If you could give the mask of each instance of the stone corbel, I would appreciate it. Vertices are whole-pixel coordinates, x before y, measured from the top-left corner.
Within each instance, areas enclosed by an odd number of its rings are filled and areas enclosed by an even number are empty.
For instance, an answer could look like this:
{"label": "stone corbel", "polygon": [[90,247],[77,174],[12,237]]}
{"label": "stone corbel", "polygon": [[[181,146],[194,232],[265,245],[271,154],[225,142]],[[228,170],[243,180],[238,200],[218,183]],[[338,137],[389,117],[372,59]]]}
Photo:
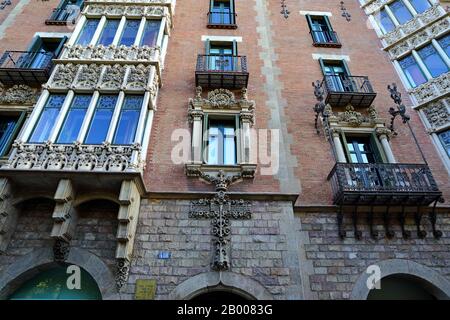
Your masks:
{"label": "stone corbel", "polygon": [[121,289],[126,282],[128,278],[129,267],[131,259],[139,213],[140,201],[140,193],[134,181],[130,180],[123,180],[121,188],[119,198],[120,205],[118,217],[119,223],[117,234],[117,242],[116,257],[117,261],[116,280],[116,284],[119,290]]}
{"label": "stone corbel", "polygon": [[8,245],[15,228],[13,227],[16,225],[17,219],[18,214],[16,209],[12,203],[12,189],[10,181],[6,178],[0,178],[0,253],[6,251]]}

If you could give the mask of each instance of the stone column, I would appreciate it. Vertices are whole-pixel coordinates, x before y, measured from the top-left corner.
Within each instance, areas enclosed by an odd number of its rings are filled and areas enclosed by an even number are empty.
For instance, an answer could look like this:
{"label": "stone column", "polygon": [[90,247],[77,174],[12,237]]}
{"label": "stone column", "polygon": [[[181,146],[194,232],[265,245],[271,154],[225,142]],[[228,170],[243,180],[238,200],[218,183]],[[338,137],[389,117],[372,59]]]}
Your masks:
{"label": "stone column", "polygon": [[380,128],[376,131],[383,148],[383,149],[389,163],[397,163],[389,143],[388,137],[391,132],[389,129],[385,128]]}
{"label": "stone column", "polygon": [[335,148],[337,156],[337,161],[341,163],[345,163],[347,162],[345,154],[340,137],[340,131],[335,129],[333,131],[332,129],[332,134]]}
{"label": "stone column", "polygon": [[203,131],[202,124],[204,113],[202,110],[194,110],[189,113],[192,118],[193,127],[192,134],[192,162],[195,164],[202,164],[202,143]]}

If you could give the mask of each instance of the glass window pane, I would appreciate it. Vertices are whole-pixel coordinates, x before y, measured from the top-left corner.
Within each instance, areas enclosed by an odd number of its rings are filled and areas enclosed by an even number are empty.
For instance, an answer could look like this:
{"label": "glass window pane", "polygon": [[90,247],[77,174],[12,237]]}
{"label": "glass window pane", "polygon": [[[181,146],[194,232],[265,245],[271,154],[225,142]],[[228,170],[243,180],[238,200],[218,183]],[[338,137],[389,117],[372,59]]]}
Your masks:
{"label": "glass window pane", "polygon": [[449,130],[442,132],[438,134],[439,137],[442,144],[444,148],[447,153],[447,154],[450,158],[450,130]]}
{"label": "glass window pane", "polygon": [[410,2],[415,9],[418,13],[421,13],[425,11],[432,6],[431,5],[428,0],[410,0]]}
{"label": "glass window pane", "polygon": [[161,22],[160,20],[147,20],[144,30],[143,36],[140,45],[142,46],[146,45],[147,46],[155,46],[156,44],[157,38],[159,33]]}
{"label": "glass window pane", "polygon": [[96,30],[99,23],[99,19],[87,19],[80,34],[76,43],[80,45],[81,45],[85,46],[89,44]]}
{"label": "glass window pane", "polygon": [[120,115],[116,131],[115,137],[113,142],[114,144],[127,145],[132,144],[134,141],[137,126],[142,105],[143,100],[143,96],[126,96]]}
{"label": "glass window pane", "polygon": [[450,58],[450,35],[448,35],[438,40],[438,42],[441,47],[446,53],[449,58]]}
{"label": "glass window pane", "polygon": [[219,131],[217,127],[211,127],[209,128],[208,137],[208,164],[218,164],[219,162],[219,141],[218,137],[219,135]]}
{"label": "glass window pane", "polygon": [[118,27],[120,22],[120,20],[115,19],[113,20],[107,20],[107,21],[100,37],[98,44],[100,44],[106,46],[110,45],[113,41]]}
{"label": "glass window pane", "polygon": [[415,87],[426,82],[427,80],[417,63],[415,59],[410,55],[398,61],[403,71],[409,82],[412,87]]}
{"label": "glass window pane", "polygon": [[117,96],[111,95],[101,95],[98,101],[96,107],[85,142],[87,144],[100,144],[104,142],[106,138],[114,110],[117,100]]}
{"label": "glass window pane", "polygon": [[65,95],[60,94],[58,95],[50,95],[44,108],[36,125],[29,141],[33,143],[41,143],[47,141],[49,137],[60,111],[65,99]]}
{"label": "glass window pane", "polygon": [[91,95],[76,95],[70,107],[56,143],[72,143],[77,140],[78,135],[80,130],[88,107],[91,99]]}
{"label": "glass window pane", "polygon": [[412,15],[405,5],[402,0],[398,0],[389,5],[389,7],[400,24],[403,24],[412,19]]}
{"label": "glass window pane", "polygon": [[392,31],[395,27],[395,25],[387,13],[384,9],[380,11],[379,18],[379,22],[382,28],[385,33]]}
{"label": "glass window pane", "polygon": [[1,117],[0,120],[0,156],[1,156],[5,155],[8,150],[10,146],[11,137],[15,130],[18,119],[18,117]]}
{"label": "glass window pane", "polygon": [[449,69],[437,51],[432,44],[431,44],[417,51],[422,60],[433,77],[437,77],[443,73],[447,72]]}
{"label": "glass window pane", "polygon": [[127,20],[125,24],[124,28],[119,44],[120,45],[130,46],[133,45],[136,37],[141,20]]}

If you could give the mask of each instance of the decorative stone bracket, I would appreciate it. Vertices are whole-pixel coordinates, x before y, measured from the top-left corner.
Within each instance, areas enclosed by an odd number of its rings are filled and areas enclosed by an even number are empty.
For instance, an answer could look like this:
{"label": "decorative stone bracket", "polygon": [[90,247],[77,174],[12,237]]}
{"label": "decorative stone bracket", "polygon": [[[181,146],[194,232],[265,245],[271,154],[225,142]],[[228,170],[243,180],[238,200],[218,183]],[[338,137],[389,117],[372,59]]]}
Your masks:
{"label": "decorative stone bracket", "polygon": [[120,205],[118,217],[119,223],[117,234],[117,240],[118,242],[116,252],[117,265],[116,276],[116,283],[119,291],[127,281],[134,243],[139,214],[140,202],[140,193],[134,181],[130,180],[123,180],[121,188],[119,198]]}
{"label": "decorative stone bracket", "polygon": [[[216,173],[220,170],[236,173],[237,171],[244,178],[253,178],[256,171],[256,164],[250,163],[251,159],[251,139],[250,128],[254,125],[255,119],[255,101],[248,100],[247,89],[243,88],[241,92],[241,99],[237,100],[232,92],[226,89],[218,89],[208,92],[206,99],[202,98],[202,87],[196,87],[196,97],[189,100],[188,113],[188,118],[192,125],[192,158],[191,162],[186,164],[186,174],[189,176],[200,176],[202,172]],[[203,125],[204,115],[217,115],[234,116],[239,115],[240,128],[237,131],[237,145],[238,163],[233,166],[207,165],[202,157],[203,149],[203,142],[207,133]]]}

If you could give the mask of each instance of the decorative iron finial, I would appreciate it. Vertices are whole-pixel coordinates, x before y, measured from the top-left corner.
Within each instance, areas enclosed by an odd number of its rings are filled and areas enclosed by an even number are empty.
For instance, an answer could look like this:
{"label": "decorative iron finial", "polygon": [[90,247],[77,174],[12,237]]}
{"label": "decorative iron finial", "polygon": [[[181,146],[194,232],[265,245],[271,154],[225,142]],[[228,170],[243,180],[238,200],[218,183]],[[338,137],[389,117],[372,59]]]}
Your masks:
{"label": "decorative iron finial", "polygon": [[287,8],[287,5],[285,4],[285,0],[281,0],[281,6],[282,10],[279,12],[287,19],[289,16],[290,12]]}
{"label": "decorative iron finial", "polygon": [[392,85],[388,85],[388,89],[392,98],[396,105],[396,109],[395,107],[390,107],[389,112],[391,115],[391,121],[389,129],[393,132],[394,136],[395,135],[399,134],[395,131],[394,126],[394,122],[396,117],[399,116],[401,117],[404,124],[405,124],[410,120],[410,116],[406,114],[406,108],[404,104],[402,102],[401,93],[398,91],[397,86],[394,82]]}
{"label": "decorative iron finial", "polygon": [[345,8],[344,1],[341,1],[340,4],[340,8],[342,12],[342,16],[349,22],[351,21],[351,14],[347,12],[347,9]]}

